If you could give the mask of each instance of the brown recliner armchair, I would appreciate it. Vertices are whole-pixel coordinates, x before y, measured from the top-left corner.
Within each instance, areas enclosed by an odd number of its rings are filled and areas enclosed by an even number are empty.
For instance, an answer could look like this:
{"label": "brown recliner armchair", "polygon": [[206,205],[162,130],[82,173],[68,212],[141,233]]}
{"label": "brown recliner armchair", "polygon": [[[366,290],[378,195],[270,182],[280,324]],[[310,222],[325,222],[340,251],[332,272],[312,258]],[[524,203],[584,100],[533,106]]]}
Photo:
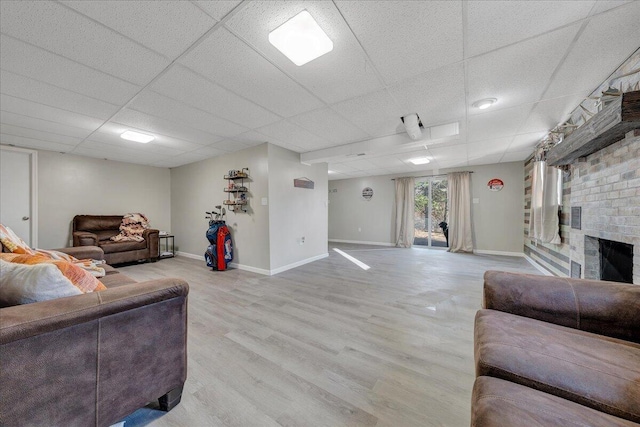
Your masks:
{"label": "brown recliner armchair", "polygon": [[155,262],[159,255],[159,231],[155,229],[148,229],[143,232],[144,241],[140,242],[130,241],[116,242],[109,239],[119,233],[119,228],[123,218],[123,215],[76,215],[73,220],[73,246],[99,246],[104,252],[104,260],[109,264],[117,264],[145,260]]}

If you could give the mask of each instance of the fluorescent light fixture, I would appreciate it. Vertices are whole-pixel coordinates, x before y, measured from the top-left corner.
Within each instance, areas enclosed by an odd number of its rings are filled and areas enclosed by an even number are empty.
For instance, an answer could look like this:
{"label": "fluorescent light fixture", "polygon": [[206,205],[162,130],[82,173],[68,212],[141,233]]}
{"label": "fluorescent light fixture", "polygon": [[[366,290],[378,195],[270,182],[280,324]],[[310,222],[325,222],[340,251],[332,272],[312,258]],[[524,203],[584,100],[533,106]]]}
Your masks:
{"label": "fluorescent light fixture", "polygon": [[299,66],[303,65],[329,52],[333,49],[333,43],[309,13],[304,10],[271,32],[268,37],[270,43],[280,51],[295,64]]}
{"label": "fluorescent light fixture", "polygon": [[430,163],[430,159],[425,157],[420,157],[422,158],[417,158],[409,159],[409,162],[413,163],[415,165],[421,165]]}
{"label": "fluorescent light fixture", "polygon": [[120,137],[126,140],[142,143],[148,143],[154,140],[155,138],[154,136],[133,131],[127,130],[120,135]]}
{"label": "fluorescent light fixture", "polygon": [[479,100],[472,104],[473,107],[483,110],[488,108],[492,106],[498,100],[495,98],[487,98],[485,99]]}

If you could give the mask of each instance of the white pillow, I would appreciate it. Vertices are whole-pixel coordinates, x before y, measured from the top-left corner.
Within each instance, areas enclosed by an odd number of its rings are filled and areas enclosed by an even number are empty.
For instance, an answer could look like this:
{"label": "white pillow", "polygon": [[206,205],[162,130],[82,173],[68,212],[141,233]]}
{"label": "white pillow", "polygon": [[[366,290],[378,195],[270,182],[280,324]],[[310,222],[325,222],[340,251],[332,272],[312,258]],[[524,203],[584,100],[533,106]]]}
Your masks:
{"label": "white pillow", "polygon": [[70,280],[63,275],[56,265],[47,263],[29,265],[6,262],[0,258],[0,304],[4,306],[11,306],[49,300],[68,296],[81,295],[81,290],[74,286]]}

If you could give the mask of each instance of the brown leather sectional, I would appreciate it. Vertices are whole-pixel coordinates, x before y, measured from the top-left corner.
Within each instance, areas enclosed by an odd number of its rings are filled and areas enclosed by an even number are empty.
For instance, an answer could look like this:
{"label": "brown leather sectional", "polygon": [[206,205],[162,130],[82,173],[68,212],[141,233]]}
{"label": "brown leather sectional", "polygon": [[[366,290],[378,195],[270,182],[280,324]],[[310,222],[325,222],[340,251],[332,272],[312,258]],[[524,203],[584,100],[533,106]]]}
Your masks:
{"label": "brown leather sectional", "polygon": [[477,427],[504,426],[640,426],[640,286],[609,282],[489,271],[485,273],[483,309],[478,311],[475,321],[475,346],[476,380],[473,391],[471,425]]}
{"label": "brown leather sectional", "polygon": [[[169,410],[179,403],[186,376],[187,324],[187,297],[189,289],[187,283],[179,279],[161,279],[138,283],[106,264],[107,275],[100,279],[108,289],[103,291],[23,305],[0,308],[0,426],[109,426],[150,402],[158,400],[161,409]],[[102,259],[103,249],[91,247],[61,249],[76,257]]]}
{"label": "brown leather sectional", "polygon": [[109,264],[118,264],[143,260],[156,261],[159,255],[159,231],[155,229],[146,229],[143,235],[144,242],[116,242],[109,239],[117,234],[124,215],[76,215],[73,219],[73,246],[97,246],[103,249],[105,261]]}

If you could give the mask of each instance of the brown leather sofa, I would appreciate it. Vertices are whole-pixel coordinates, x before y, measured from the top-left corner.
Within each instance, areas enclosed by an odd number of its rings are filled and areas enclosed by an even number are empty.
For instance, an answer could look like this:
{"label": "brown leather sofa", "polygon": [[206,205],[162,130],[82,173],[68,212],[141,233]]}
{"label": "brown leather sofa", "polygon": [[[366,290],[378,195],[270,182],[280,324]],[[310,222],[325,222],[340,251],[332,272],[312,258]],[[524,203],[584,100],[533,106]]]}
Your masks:
{"label": "brown leather sofa", "polygon": [[640,426],[640,286],[601,281],[530,275],[492,271],[485,272],[483,309],[477,312],[475,322],[475,359],[477,376],[473,391],[471,425],[477,427],[504,426]]}
{"label": "brown leather sofa", "polygon": [[[161,410],[169,410],[179,403],[186,375],[187,315],[188,284],[180,279],[161,279],[138,283],[106,264],[107,275],[100,279],[108,290],[24,305],[0,308],[0,425],[5,427],[22,426],[109,426],[150,402],[159,400]],[[62,249],[76,257],[102,259],[102,249],[94,247]]]}
{"label": "brown leather sofa", "polygon": [[97,246],[103,249],[105,261],[110,265],[143,260],[157,261],[159,254],[159,231],[155,229],[146,229],[143,235],[144,242],[116,242],[109,239],[119,233],[119,228],[124,216],[112,215],[76,215],[73,220],[73,246]]}

